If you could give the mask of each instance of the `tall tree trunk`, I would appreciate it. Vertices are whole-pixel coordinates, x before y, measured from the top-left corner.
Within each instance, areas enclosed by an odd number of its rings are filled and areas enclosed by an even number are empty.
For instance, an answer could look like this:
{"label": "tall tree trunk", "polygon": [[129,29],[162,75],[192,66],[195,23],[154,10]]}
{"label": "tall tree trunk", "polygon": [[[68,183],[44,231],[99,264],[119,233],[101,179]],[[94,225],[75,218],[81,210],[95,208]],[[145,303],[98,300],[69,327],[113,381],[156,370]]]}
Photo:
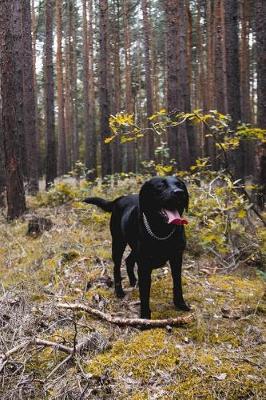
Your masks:
{"label": "tall tree trunk", "polygon": [[91,178],[95,179],[97,175],[97,147],[96,124],[96,108],[95,83],[94,60],[94,30],[93,26],[94,14],[94,4],[93,0],[89,0],[88,15],[89,15],[88,22],[88,46],[89,68],[89,105],[90,103],[89,112],[89,122],[90,142],[91,140],[89,157],[91,161],[91,171],[92,169]]}
{"label": "tall tree trunk", "polygon": [[[224,8],[225,16],[224,20],[225,26],[225,40],[226,62],[227,93],[228,110],[226,111],[232,116],[232,129],[236,128],[237,124],[241,119],[240,88],[240,75],[239,52],[238,27],[238,3],[234,0],[224,0]],[[240,178],[244,176],[244,149],[241,142],[239,149],[234,152],[231,158],[232,167],[234,170],[235,176]]]}
{"label": "tall tree trunk", "polygon": [[[265,27],[266,15],[266,2],[263,0],[256,0],[256,34],[257,66],[257,122],[258,126],[262,128],[266,128],[266,56],[266,31]],[[260,148],[257,151],[257,182],[261,185],[261,189],[259,193],[259,203],[262,209],[266,199],[266,147],[265,143],[258,147]]]}
{"label": "tall tree trunk", "polygon": [[99,96],[100,118],[101,146],[101,172],[103,177],[112,173],[111,162],[111,147],[107,144],[105,144],[105,138],[110,135],[109,124],[109,110],[110,108],[108,90],[108,0],[100,0],[99,2],[100,10],[99,8],[100,16],[99,22],[100,26],[100,37],[99,60]]}
{"label": "tall tree trunk", "polygon": [[76,4],[75,0],[70,0],[68,4],[68,39],[67,46],[68,52],[67,63],[67,73],[68,77],[67,81],[69,88],[69,113],[70,145],[70,150],[72,165],[79,160],[79,144],[78,129],[77,122],[78,124],[77,101],[77,61],[76,48],[77,44],[76,37],[75,12],[75,8]]}
{"label": "tall tree trunk", "polygon": [[241,118],[240,95],[240,77],[239,54],[238,27],[238,3],[234,0],[224,0],[224,7],[225,39],[226,63],[227,91],[227,95],[228,107],[227,112],[231,115],[232,119],[232,124],[234,128],[237,123]]}
{"label": "tall tree trunk", "polygon": [[24,58],[22,35],[22,7],[21,0],[12,0],[12,10],[11,20],[13,32],[14,47],[15,61],[15,67],[16,71],[15,75],[16,83],[16,104],[17,126],[20,145],[20,150],[21,154],[20,158],[24,177],[27,176],[27,161],[25,137],[24,122],[23,97],[23,56]]}
{"label": "tall tree trunk", "polygon": [[249,34],[249,23],[250,13],[249,2],[246,0],[240,0],[240,15],[241,27],[240,58],[240,83],[241,105],[241,114],[243,122],[251,122],[250,92],[250,67]]}
{"label": "tall tree trunk", "polygon": [[[114,51],[113,49],[114,57],[114,114],[121,112],[121,76],[120,53],[121,40],[120,35],[120,13],[119,0],[115,4],[116,21],[114,29]],[[117,137],[114,142],[113,149],[113,173],[122,172],[122,153],[126,145],[122,145]]]}
{"label": "tall tree trunk", "polygon": [[[167,28],[168,38],[167,42],[168,46],[167,52],[168,70],[168,109],[169,113],[185,112],[187,109],[189,101],[187,87],[187,78],[186,59],[187,55],[186,50],[186,27],[185,4],[183,0],[179,0],[178,4],[175,0],[169,0],[165,1],[166,9]],[[169,136],[170,158],[177,159],[178,168],[184,170],[188,169],[191,164],[188,140],[186,125],[182,125],[179,127],[173,127],[169,128]]]}
{"label": "tall tree trunk", "polygon": [[225,57],[224,27],[223,18],[223,4],[222,0],[216,0],[215,5],[215,19],[214,23],[215,29],[215,33],[214,40],[215,44],[214,67],[214,81],[215,103],[214,107],[221,113],[225,114],[227,109],[226,102],[226,92],[225,71],[225,67],[224,63]]}
{"label": "tall tree trunk", "polygon": [[[151,33],[150,24],[150,19],[148,13],[148,4],[147,0],[141,0],[141,5],[143,17],[143,23],[144,45],[144,60],[145,72],[146,94],[146,103],[147,117],[153,115],[153,101],[152,88],[151,65],[150,42]],[[148,160],[154,160],[154,136],[152,132],[147,135],[147,154],[146,156]]]}
{"label": "tall tree trunk", "polygon": [[21,137],[19,136],[20,114],[20,110],[18,113],[17,83],[19,78],[22,78],[20,73],[17,77],[18,70],[15,65],[18,60],[17,55],[16,41],[17,39],[14,35],[14,21],[21,18],[16,2],[12,0],[4,0],[0,2],[0,50],[1,56],[0,60],[1,80],[2,108],[2,118],[3,144],[5,156],[6,183],[7,191],[7,201],[8,209],[7,214],[9,219],[13,219],[23,214],[26,208],[25,201],[25,197],[21,167],[20,156]]}
{"label": "tall tree trunk", "polygon": [[64,94],[63,71],[62,43],[62,0],[56,0],[56,25],[57,47],[56,59],[57,81],[57,93],[58,115],[58,175],[64,175],[67,171],[67,158],[66,141],[65,118],[65,101]]}
{"label": "tall tree trunk", "polygon": [[53,16],[54,0],[46,0],[45,7],[45,59],[44,71],[45,77],[45,108],[46,130],[46,190],[53,182],[56,177],[57,173],[56,150],[55,125],[54,104],[54,77],[53,54]]}
{"label": "tall tree trunk", "polygon": [[266,71],[266,14],[266,2],[263,0],[256,0],[256,39],[257,61],[257,119],[257,123],[259,127],[266,128]]}
{"label": "tall tree trunk", "polygon": [[[125,83],[126,87],[125,94],[125,108],[127,113],[132,114],[134,111],[133,97],[132,88],[131,66],[132,67],[130,48],[131,46],[131,34],[129,16],[130,18],[129,5],[129,0],[122,0],[123,23],[124,33],[124,39],[125,61]],[[130,142],[126,144],[127,151],[126,154],[126,159],[124,163],[126,164],[126,168],[125,168],[127,172],[136,170],[136,151],[134,142]]]}
{"label": "tall tree trunk", "polygon": [[93,39],[90,35],[93,35],[92,28],[92,0],[90,0],[89,7],[90,7],[89,20],[89,35],[88,37],[88,33],[87,1],[83,0],[83,88],[84,110],[84,121],[85,143],[85,164],[89,171],[90,171],[89,176],[93,180],[96,176],[96,147],[97,147],[95,135],[95,124],[94,120],[95,116],[91,114],[94,110],[95,113],[95,106],[93,106],[94,98],[94,89],[92,81],[94,76],[90,74],[93,72],[93,66],[91,66],[89,61],[93,55]]}
{"label": "tall tree trunk", "polygon": [[30,194],[36,194],[39,188],[38,177],[38,151],[37,142],[36,119],[36,103],[34,81],[33,56],[31,28],[31,7],[30,0],[24,0],[22,3],[22,18],[23,28],[22,32],[23,38],[23,100],[24,122],[25,142],[26,146],[27,164],[27,170],[28,190]]}
{"label": "tall tree trunk", "polygon": [[2,105],[1,86],[1,68],[0,71],[0,208],[4,208],[5,206],[5,191],[6,187],[5,168],[4,155],[3,136],[2,116]]}
{"label": "tall tree trunk", "polygon": [[36,74],[37,52],[36,44],[37,40],[37,25],[35,7],[35,0],[32,0],[31,6],[32,26],[32,38],[33,70],[33,80],[34,84],[35,106],[35,120],[36,140],[37,154],[36,156],[38,164],[38,178],[40,175],[40,173],[42,169],[41,163],[40,146],[40,131],[39,124],[38,101],[38,95],[37,78]]}

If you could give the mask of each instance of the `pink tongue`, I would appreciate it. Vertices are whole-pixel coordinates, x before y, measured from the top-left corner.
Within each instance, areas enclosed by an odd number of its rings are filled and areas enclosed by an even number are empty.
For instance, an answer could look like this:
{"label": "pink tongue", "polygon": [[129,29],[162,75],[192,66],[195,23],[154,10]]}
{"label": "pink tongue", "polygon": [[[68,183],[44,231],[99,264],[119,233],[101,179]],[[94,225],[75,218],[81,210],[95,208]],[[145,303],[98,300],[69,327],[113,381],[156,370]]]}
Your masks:
{"label": "pink tongue", "polygon": [[164,209],[166,210],[164,210],[167,215],[168,219],[168,224],[184,225],[188,224],[188,221],[184,218],[182,218],[177,210],[172,211],[168,210]]}

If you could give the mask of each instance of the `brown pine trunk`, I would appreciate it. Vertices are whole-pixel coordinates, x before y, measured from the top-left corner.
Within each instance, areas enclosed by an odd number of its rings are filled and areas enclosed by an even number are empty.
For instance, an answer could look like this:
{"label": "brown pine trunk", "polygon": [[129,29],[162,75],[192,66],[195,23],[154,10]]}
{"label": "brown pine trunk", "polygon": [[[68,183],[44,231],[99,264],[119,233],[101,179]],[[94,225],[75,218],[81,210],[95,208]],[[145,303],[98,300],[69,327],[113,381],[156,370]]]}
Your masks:
{"label": "brown pine trunk", "polygon": [[65,118],[65,99],[64,94],[63,71],[62,43],[62,4],[61,0],[56,0],[56,25],[57,47],[56,59],[57,81],[57,93],[58,115],[58,172],[59,176],[64,175],[67,171],[67,162],[66,141]]}
{"label": "brown pine trunk", "polygon": [[0,75],[0,208],[4,208],[5,206],[5,194],[6,184],[5,169],[4,156],[3,137],[2,115],[2,106],[1,87],[1,72]]}
{"label": "brown pine trunk", "polygon": [[16,43],[17,37],[14,37],[14,20],[20,20],[21,16],[19,10],[16,6],[15,1],[8,0],[0,1],[0,51],[1,55],[0,59],[1,81],[2,109],[2,119],[3,143],[5,158],[6,184],[7,192],[7,202],[8,208],[7,215],[9,219],[13,219],[23,214],[26,208],[19,149],[21,145],[21,138],[19,135],[19,123],[20,112],[18,112],[17,95],[17,83],[22,75],[16,75],[18,71],[15,64],[18,60],[16,50],[17,52]]}
{"label": "brown pine trunk", "polygon": [[[238,26],[238,3],[234,0],[224,0],[224,12],[225,34],[225,48],[226,68],[227,90],[227,99],[228,107],[227,112],[231,115],[232,119],[231,125],[233,129],[236,128],[237,124],[241,119],[240,92],[240,76],[239,53]],[[241,142],[239,149],[235,151],[231,158],[232,168],[236,177],[240,178],[244,177],[244,149]]]}
{"label": "brown pine trunk", "polygon": [[214,42],[215,51],[214,58],[214,85],[215,99],[215,103],[214,107],[221,113],[226,114],[226,105],[225,101],[226,97],[226,89],[225,78],[224,65],[223,61],[225,57],[224,31],[223,16],[223,5],[222,0],[216,0],[215,5],[215,16],[214,27],[215,25]]}
{"label": "brown pine trunk", "polygon": [[241,27],[240,58],[240,76],[241,108],[242,122],[251,122],[250,92],[250,69],[249,34],[249,12],[250,14],[249,4],[247,0],[240,0],[240,15]]}
{"label": "brown pine trunk", "polygon": [[224,12],[225,34],[226,67],[227,89],[227,95],[228,107],[227,112],[231,115],[232,119],[232,124],[234,128],[237,123],[241,118],[240,97],[240,77],[239,54],[238,27],[238,3],[234,0],[224,0]]}
{"label": "brown pine trunk", "polygon": [[55,127],[54,102],[54,77],[53,54],[53,12],[54,0],[46,0],[45,7],[45,63],[44,67],[45,83],[45,102],[46,148],[46,190],[53,183],[57,173],[56,150]]}
{"label": "brown pine trunk", "polygon": [[[187,77],[186,57],[187,59],[186,45],[187,47],[186,36],[187,29],[186,25],[185,4],[183,0],[177,2],[173,0],[166,0],[166,13],[168,38],[167,42],[168,46],[167,52],[168,68],[168,109],[169,113],[186,112],[188,107],[189,102],[187,86],[188,82]],[[181,125],[180,127],[170,127],[168,139],[169,137],[170,158],[176,159],[178,168],[182,170],[187,170],[191,164],[188,139],[187,133],[187,129],[185,125]]]}
{"label": "brown pine trunk", "polygon": [[[152,89],[151,66],[150,43],[151,32],[150,25],[150,19],[148,13],[148,4],[147,0],[141,0],[141,5],[143,17],[143,23],[144,45],[144,61],[145,73],[146,95],[146,105],[147,117],[153,116],[153,102]],[[154,136],[152,132],[148,134],[146,146],[147,146],[147,152],[146,156],[147,160],[154,160]]]}
{"label": "brown pine trunk", "polygon": [[[119,2],[115,2],[116,10],[115,8],[116,16],[116,21],[114,29],[114,47],[113,51],[114,73],[114,112],[115,114],[121,111],[121,76],[120,53],[121,42],[120,33],[120,11]],[[124,149],[125,145],[121,145],[118,138],[116,138],[113,145],[113,172],[117,173],[122,171],[122,153]]]}
{"label": "brown pine trunk", "polygon": [[[256,39],[257,61],[257,122],[258,126],[262,128],[266,128],[266,56],[266,31],[265,27],[266,15],[266,4],[264,0],[256,0]],[[257,150],[257,182],[261,185],[261,189],[259,195],[259,204],[261,208],[263,208],[266,198],[266,146],[264,142]]]}
{"label": "brown pine trunk", "polygon": [[110,136],[109,121],[109,112],[110,106],[109,102],[108,85],[108,17],[108,0],[99,0],[99,8],[100,16],[99,14],[100,36],[99,61],[99,96],[100,118],[101,146],[101,174],[103,178],[107,175],[111,175],[112,171],[111,165],[112,161],[111,152],[111,147],[104,142],[106,137]]}
{"label": "brown pine trunk", "polygon": [[95,114],[95,107],[93,79],[93,59],[92,14],[92,0],[90,0],[89,7],[89,36],[88,31],[87,1],[83,0],[83,88],[84,110],[84,122],[85,144],[85,164],[89,171],[89,177],[93,180],[96,176],[96,146],[94,114]]}
{"label": "brown pine trunk", "polygon": [[24,121],[23,98],[23,58],[24,54],[23,50],[22,31],[22,5],[20,0],[12,0],[12,10],[11,20],[13,32],[13,36],[15,57],[15,65],[16,71],[15,75],[16,83],[16,90],[15,94],[16,98],[16,106],[17,124],[18,134],[20,145],[19,151],[21,152],[20,158],[21,160],[23,174],[25,178],[27,175],[27,162],[26,147],[25,138]]}
{"label": "brown pine trunk", "polygon": [[77,100],[77,64],[76,45],[77,47],[76,38],[75,13],[75,1],[71,0],[68,5],[68,17],[69,15],[68,27],[69,31],[68,32],[68,73],[69,77],[68,81],[70,96],[69,125],[70,133],[71,155],[72,165],[78,161],[79,157],[79,148],[78,125]]}
{"label": "brown pine trunk", "polygon": [[30,194],[36,194],[39,188],[38,177],[38,153],[37,141],[36,118],[36,103],[34,83],[33,54],[31,30],[31,9],[30,0],[24,0],[22,3],[22,23],[23,31],[22,29],[23,41],[23,102],[24,122],[24,126],[27,162],[27,170],[28,190]]}
{"label": "brown pine trunk", "polygon": [[89,5],[88,9],[89,13],[88,26],[89,26],[88,35],[88,41],[89,63],[89,101],[90,105],[89,109],[90,115],[89,121],[90,139],[91,143],[89,156],[91,161],[91,170],[93,171],[91,175],[92,178],[95,179],[97,175],[97,146],[96,123],[96,114],[95,75],[94,66],[95,62],[94,49],[94,30],[93,26],[94,14],[94,7],[93,0],[89,0]]}
{"label": "brown pine trunk", "polygon": [[36,50],[37,34],[37,25],[35,9],[35,0],[32,0],[31,12],[32,20],[32,44],[33,66],[33,78],[34,84],[35,106],[35,127],[36,133],[37,151],[37,155],[36,155],[38,163],[38,176],[40,176],[41,168],[40,142],[40,132],[39,123],[38,102],[38,89],[37,85],[36,68],[37,54]]}
{"label": "brown pine trunk", "polygon": [[[207,0],[206,10],[207,28],[207,73],[205,85],[207,90],[207,106],[208,110],[214,109],[215,105],[215,88],[214,90],[215,82],[214,78],[215,72],[215,66],[214,62],[215,56],[215,43],[214,6],[214,2],[211,0]],[[216,166],[216,147],[212,136],[206,136],[205,139],[205,153],[209,158],[211,162],[212,167],[215,168]]]}
{"label": "brown pine trunk", "polygon": [[[124,39],[125,61],[125,83],[126,87],[125,94],[125,108],[127,113],[132,114],[134,111],[133,97],[132,90],[131,65],[132,65],[131,58],[130,50],[131,40],[131,34],[129,16],[130,18],[129,5],[130,5],[129,0],[123,0],[122,3],[123,23],[124,33]],[[127,150],[126,152],[125,169],[127,172],[136,170],[136,152],[135,143],[131,142],[126,144]]]}
{"label": "brown pine trunk", "polygon": [[266,31],[265,27],[266,15],[266,4],[265,0],[256,0],[256,39],[257,61],[257,122],[258,126],[262,128],[266,128],[266,71]]}

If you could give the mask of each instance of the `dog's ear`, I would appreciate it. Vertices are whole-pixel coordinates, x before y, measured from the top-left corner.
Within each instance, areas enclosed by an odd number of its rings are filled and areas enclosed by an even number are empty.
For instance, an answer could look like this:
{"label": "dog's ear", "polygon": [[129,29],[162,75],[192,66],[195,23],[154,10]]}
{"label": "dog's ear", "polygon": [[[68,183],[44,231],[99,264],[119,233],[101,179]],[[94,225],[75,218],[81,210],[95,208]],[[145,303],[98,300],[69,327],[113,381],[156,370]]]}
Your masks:
{"label": "dog's ear", "polygon": [[145,212],[150,211],[151,208],[153,207],[155,199],[155,192],[154,187],[151,181],[146,181],[142,186],[140,190],[139,197],[139,204],[141,212]]}
{"label": "dog's ear", "polygon": [[189,196],[188,191],[186,185],[184,181],[177,177],[177,179],[181,182],[182,186],[183,191],[184,189],[185,199],[185,208],[188,213],[189,201]]}

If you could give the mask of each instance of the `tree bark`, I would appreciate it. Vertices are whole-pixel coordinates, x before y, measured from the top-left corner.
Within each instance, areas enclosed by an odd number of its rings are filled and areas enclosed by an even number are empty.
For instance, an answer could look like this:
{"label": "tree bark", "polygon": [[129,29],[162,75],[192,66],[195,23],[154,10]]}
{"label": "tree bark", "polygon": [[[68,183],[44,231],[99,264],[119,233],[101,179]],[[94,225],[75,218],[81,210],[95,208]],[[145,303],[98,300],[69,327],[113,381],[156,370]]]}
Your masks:
{"label": "tree bark", "polygon": [[16,62],[21,62],[17,57],[17,50],[14,26],[14,20],[20,20],[21,16],[16,1],[6,0],[0,1],[0,51],[1,55],[0,59],[1,81],[2,109],[2,119],[3,143],[5,158],[6,183],[7,193],[7,204],[8,208],[7,215],[11,220],[22,215],[26,208],[20,156],[21,142],[21,136],[19,136],[21,121],[18,119],[21,118],[21,106],[18,102],[17,91],[17,83],[19,78],[21,78],[21,73],[18,74],[19,68],[16,67]]}
{"label": "tree bark", "polygon": [[[129,0],[123,0],[122,3],[123,20],[124,36],[125,63],[125,109],[127,113],[132,114],[134,111],[133,97],[132,88],[132,73],[131,69],[132,65],[131,54],[130,50],[131,44],[131,34],[129,5]],[[136,170],[136,152],[135,143],[130,142],[126,144],[126,159],[124,163],[125,165],[125,170],[128,172]]]}
{"label": "tree bark", "polygon": [[[190,102],[187,85],[188,84],[187,75],[186,59],[187,55],[186,48],[186,32],[187,34],[186,24],[185,5],[184,0],[177,1],[173,0],[168,0],[165,2],[166,8],[167,29],[168,37],[167,43],[168,45],[167,53],[168,75],[168,97],[167,95],[168,111],[171,114],[188,111]],[[168,136],[170,152],[170,158],[177,160],[177,167],[182,170],[187,170],[191,164],[191,162],[187,132],[187,127],[183,125],[178,128],[174,127],[169,128],[169,132]]]}
{"label": "tree bark", "polygon": [[22,31],[23,41],[23,102],[24,122],[24,126],[26,150],[27,178],[28,184],[28,192],[33,195],[37,193],[39,189],[38,174],[38,153],[36,122],[36,103],[34,79],[33,54],[31,28],[31,7],[30,0],[22,0],[22,19],[23,27]]}
{"label": "tree bark", "polygon": [[56,25],[57,47],[56,57],[57,83],[57,93],[58,115],[58,175],[64,175],[67,171],[67,159],[66,140],[65,117],[65,101],[64,92],[63,69],[62,44],[62,4],[61,0],[56,0]]}
{"label": "tree bark", "polygon": [[100,0],[99,3],[100,21],[99,19],[100,28],[99,69],[99,95],[100,117],[101,146],[101,174],[103,178],[107,175],[111,175],[112,171],[111,165],[112,161],[111,152],[111,147],[107,144],[105,144],[105,138],[110,136],[109,123],[109,108],[110,110],[108,87],[108,41],[108,0]]}
{"label": "tree bark", "polygon": [[46,190],[53,182],[56,177],[57,173],[56,150],[55,125],[54,104],[54,77],[53,54],[53,16],[54,0],[46,0],[45,7],[45,63],[44,67],[45,83],[45,103],[46,135]]}
{"label": "tree bark", "polygon": [[[150,23],[150,19],[148,13],[148,4],[147,0],[141,0],[141,5],[143,17],[143,24],[144,46],[144,56],[145,78],[146,100],[146,105],[147,117],[153,115],[153,101],[152,88],[151,65],[150,42],[151,34]],[[147,160],[154,160],[154,136],[152,132],[147,136],[147,152],[146,156]]]}

